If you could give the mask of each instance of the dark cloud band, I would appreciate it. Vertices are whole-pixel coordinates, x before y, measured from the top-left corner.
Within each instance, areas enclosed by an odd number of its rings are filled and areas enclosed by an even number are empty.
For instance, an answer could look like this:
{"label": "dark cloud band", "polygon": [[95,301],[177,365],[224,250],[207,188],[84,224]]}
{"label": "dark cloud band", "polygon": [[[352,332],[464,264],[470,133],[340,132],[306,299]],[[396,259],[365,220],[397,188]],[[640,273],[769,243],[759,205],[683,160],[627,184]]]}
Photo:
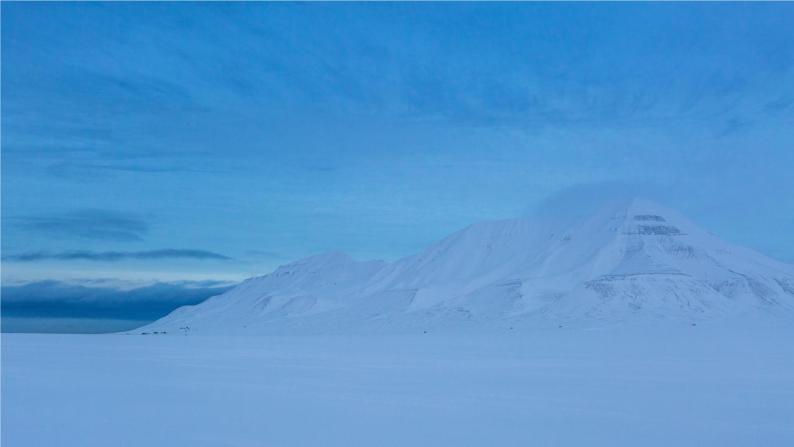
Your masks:
{"label": "dark cloud band", "polygon": [[69,251],[57,253],[43,252],[32,252],[3,256],[2,259],[6,261],[31,262],[51,260],[64,261],[90,261],[113,262],[125,260],[143,260],[176,259],[215,260],[227,261],[233,259],[227,256],[210,251],[191,249],[159,249],[161,250],[138,251],[107,251],[103,252],[85,251]]}
{"label": "dark cloud band", "polygon": [[56,281],[41,281],[21,285],[1,287],[3,298],[1,304],[3,317],[48,318],[105,318],[143,320],[152,320],[163,316],[177,307],[199,303],[212,296],[223,293],[231,287],[228,283],[224,281],[159,283],[129,290],[122,290],[112,287],[90,287]]}

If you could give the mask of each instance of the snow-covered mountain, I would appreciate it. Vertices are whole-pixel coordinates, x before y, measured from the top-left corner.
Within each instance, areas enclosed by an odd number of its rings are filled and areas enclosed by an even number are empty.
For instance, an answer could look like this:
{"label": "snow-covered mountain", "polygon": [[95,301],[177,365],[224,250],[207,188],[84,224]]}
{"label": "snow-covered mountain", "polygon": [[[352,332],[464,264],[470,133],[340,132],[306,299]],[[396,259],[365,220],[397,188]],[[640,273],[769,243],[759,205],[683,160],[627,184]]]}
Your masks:
{"label": "snow-covered mountain", "polygon": [[232,290],[194,306],[182,307],[143,330],[150,331],[172,331],[189,326],[191,332],[309,333],[324,332],[426,330],[442,328],[473,327],[509,328],[599,320],[612,321],[643,318],[693,321],[734,315],[785,314],[794,309],[794,267],[771,259],[749,249],[732,246],[707,233],[676,212],[643,200],[631,200],[606,206],[592,216],[565,224],[546,218],[522,218],[475,224],[447,237],[418,254],[390,263],[379,261],[359,262],[342,253],[330,253],[307,258],[281,267],[266,276],[249,279]]}

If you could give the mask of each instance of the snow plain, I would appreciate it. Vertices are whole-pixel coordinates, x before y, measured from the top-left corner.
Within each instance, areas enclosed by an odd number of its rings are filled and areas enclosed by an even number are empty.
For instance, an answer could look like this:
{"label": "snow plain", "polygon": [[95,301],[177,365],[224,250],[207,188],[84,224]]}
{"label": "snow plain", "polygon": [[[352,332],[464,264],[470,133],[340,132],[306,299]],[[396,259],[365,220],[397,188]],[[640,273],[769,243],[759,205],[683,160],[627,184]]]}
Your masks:
{"label": "snow plain", "polygon": [[295,261],[195,306],[186,306],[157,321],[125,335],[4,335],[2,339],[2,447],[51,446],[481,446],[794,446],[794,267],[723,242],[676,213],[638,199],[604,210],[573,225],[518,219],[473,225],[416,254],[394,262],[358,261],[338,252]]}
{"label": "snow plain", "polygon": [[6,447],[49,446],[376,446],[581,446],[794,446],[794,325],[791,320],[773,319],[746,325],[726,322],[678,323],[475,333],[422,333],[394,335],[252,336],[195,335],[44,335],[4,334],[2,340],[2,445]]}

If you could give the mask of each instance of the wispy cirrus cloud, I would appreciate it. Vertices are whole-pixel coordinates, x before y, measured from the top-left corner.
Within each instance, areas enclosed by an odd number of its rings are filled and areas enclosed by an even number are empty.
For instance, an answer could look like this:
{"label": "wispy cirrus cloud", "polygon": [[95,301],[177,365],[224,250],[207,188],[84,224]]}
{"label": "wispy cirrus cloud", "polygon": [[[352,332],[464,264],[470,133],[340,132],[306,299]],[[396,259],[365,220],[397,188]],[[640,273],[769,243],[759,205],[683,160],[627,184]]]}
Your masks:
{"label": "wispy cirrus cloud", "polygon": [[134,164],[110,160],[106,162],[80,161],[60,162],[52,165],[47,169],[48,173],[56,177],[65,179],[94,180],[119,173],[138,174],[173,174],[177,173],[188,174],[196,174],[217,173],[223,170],[214,168],[183,166],[177,166],[172,164],[164,165],[162,159],[144,161]]}
{"label": "wispy cirrus cloud", "polygon": [[16,254],[3,256],[2,260],[6,261],[27,262],[32,262],[52,260],[59,261],[88,261],[115,262],[125,260],[144,260],[177,259],[214,260],[229,261],[233,258],[214,252],[195,249],[157,249],[159,250],[136,251],[105,251],[101,252],[81,250],[58,252],[54,253],[41,251]]}
{"label": "wispy cirrus cloud", "polygon": [[117,241],[141,241],[150,228],[148,222],[132,214],[110,210],[94,209],[84,209],[64,213],[21,216],[9,218],[10,223],[15,227],[23,230],[35,232],[49,236],[61,238],[65,237]]}

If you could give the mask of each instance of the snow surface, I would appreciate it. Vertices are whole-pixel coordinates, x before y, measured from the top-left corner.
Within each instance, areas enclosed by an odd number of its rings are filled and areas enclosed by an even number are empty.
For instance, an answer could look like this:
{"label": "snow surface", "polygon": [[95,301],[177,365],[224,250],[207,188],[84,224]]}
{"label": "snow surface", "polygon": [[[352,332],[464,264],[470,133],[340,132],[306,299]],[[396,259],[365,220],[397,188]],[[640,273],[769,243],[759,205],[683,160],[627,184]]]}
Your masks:
{"label": "snow surface", "polygon": [[598,329],[562,328],[463,334],[276,336],[33,335],[5,333],[2,338],[2,446],[7,447],[71,446],[196,446],[530,446],[794,446],[794,331],[790,321],[769,318],[752,325],[701,323],[697,324],[623,325]]}
{"label": "snow surface", "polygon": [[738,316],[755,317],[761,314],[790,314],[794,306],[794,268],[750,250],[728,244],[703,230],[678,213],[644,200],[613,202],[586,219],[563,221],[545,216],[478,223],[454,234],[415,255],[390,263],[379,261],[358,262],[343,253],[329,253],[308,258],[278,268],[274,273],[249,280],[226,293],[194,306],[185,306],[142,330],[175,333],[181,328],[204,334],[413,333],[424,330],[464,330],[551,327],[561,324],[590,325],[604,321],[654,321],[658,320],[697,321]]}
{"label": "snow surface", "polygon": [[524,446],[529,445],[592,446],[794,446],[794,269],[752,251],[726,244],[674,212],[640,200],[609,206],[589,218],[564,223],[551,219],[517,219],[477,224],[448,237],[416,255],[393,262],[359,262],[340,252],[320,255],[289,264],[198,305],[180,308],[165,318],[128,334],[98,335],[2,335],[2,446],[281,446]]}

